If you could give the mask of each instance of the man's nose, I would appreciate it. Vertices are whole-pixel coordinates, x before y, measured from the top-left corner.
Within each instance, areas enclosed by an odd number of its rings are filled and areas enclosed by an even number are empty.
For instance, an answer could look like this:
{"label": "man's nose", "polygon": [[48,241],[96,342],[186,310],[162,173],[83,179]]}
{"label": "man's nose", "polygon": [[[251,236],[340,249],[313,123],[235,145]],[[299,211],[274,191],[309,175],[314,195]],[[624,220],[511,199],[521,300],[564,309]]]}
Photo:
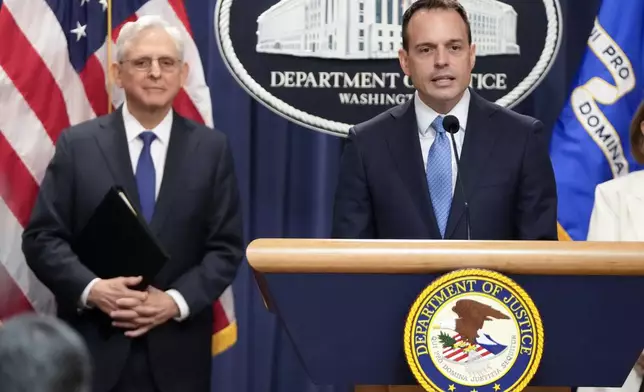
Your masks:
{"label": "man's nose", "polygon": [[156,60],[153,60],[150,66],[149,75],[150,77],[155,78],[159,78],[161,74],[161,71],[160,66]]}
{"label": "man's nose", "polygon": [[435,62],[435,66],[438,67],[444,67],[449,64],[448,63],[448,54],[446,49],[441,47],[438,47],[436,51]]}

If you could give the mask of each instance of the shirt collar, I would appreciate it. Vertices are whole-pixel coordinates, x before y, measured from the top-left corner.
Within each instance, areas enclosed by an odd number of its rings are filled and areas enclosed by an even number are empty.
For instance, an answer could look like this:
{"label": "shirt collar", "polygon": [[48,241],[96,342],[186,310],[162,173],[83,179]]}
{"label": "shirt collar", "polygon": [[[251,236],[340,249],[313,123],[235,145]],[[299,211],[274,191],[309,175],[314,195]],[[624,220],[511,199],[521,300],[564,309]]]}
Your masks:
{"label": "shirt collar", "polygon": [[160,142],[166,146],[169,141],[170,133],[173,120],[173,111],[171,108],[162,121],[154,129],[145,129],[136,118],[132,115],[127,106],[127,102],[123,103],[122,111],[123,119],[128,143],[129,143],[138,138],[141,133],[145,131],[152,131]]}
{"label": "shirt collar", "polygon": [[[428,132],[435,132],[431,125],[438,115],[440,114],[425,104],[420,98],[417,91],[414,95],[414,105],[418,129],[421,136],[427,136]],[[459,121],[460,127],[459,131],[465,131],[468,115],[471,94],[467,88],[462,97],[453,109],[444,115],[454,115]]]}

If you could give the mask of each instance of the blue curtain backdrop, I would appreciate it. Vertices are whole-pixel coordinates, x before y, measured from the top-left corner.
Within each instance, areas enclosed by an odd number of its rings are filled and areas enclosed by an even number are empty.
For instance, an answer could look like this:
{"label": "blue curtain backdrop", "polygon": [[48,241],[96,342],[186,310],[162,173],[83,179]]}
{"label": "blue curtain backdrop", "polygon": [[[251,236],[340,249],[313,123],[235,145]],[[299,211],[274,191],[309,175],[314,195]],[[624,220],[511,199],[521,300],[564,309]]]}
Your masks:
{"label": "blue curtain backdrop", "polygon": [[[230,137],[243,199],[246,241],[261,237],[324,237],[329,235],[333,195],[343,139],[308,130],[293,124],[273,113],[252,99],[234,80],[220,57],[214,35],[214,11],[216,0],[187,0],[185,4],[205,69],[207,82],[211,88],[215,126]],[[238,343],[231,349],[213,360],[213,392],[346,392],[349,387],[315,386],[310,382],[306,373],[298,361],[287,337],[278,325],[275,317],[266,311],[252,276],[245,264],[237,277],[234,288],[239,328]],[[534,92],[514,110],[534,116],[543,121],[547,129],[551,130],[569,94],[570,87],[579,66],[600,0],[560,0],[563,12],[563,42],[556,61],[547,77]]]}

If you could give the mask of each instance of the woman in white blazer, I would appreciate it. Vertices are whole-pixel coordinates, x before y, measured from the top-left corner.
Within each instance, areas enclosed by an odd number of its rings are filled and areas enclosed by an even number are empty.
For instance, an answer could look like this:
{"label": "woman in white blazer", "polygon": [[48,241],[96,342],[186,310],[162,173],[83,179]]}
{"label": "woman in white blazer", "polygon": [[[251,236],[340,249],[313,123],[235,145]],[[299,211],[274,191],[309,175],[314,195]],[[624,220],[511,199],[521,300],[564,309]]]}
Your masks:
{"label": "woman in white blazer", "polygon": [[[607,181],[597,186],[595,192],[595,199],[587,237],[587,241],[644,241],[644,171],[634,171],[625,176]],[[638,163],[644,164],[644,101],[637,111],[631,124],[629,136],[632,155]],[[644,391],[644,386],[642,382],[642,373],[644,373],[644,353],[638,361],[621,388],[578,388],[578,392],[599,392],[603,391],[626,392],[633,392]]]}
{"label": "woman in white blazer", "polygon": [[[644,241],[644,171],[636,171],[619,178],[613,179],[598,185],[595,191],[595,200],[591,216],[587,239],[589,241]],[[644,101],[637,111],[631,124],[629,136],[632,155],[638,163],[644,164]]]}

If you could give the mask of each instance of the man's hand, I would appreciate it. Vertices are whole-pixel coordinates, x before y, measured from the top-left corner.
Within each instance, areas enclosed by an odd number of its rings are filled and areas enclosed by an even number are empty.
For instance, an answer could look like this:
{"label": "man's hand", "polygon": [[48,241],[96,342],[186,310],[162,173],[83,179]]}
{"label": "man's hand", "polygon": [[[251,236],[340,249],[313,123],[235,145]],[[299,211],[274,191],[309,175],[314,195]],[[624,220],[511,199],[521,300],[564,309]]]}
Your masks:
{"label": "man's hand", "polygon": [[137,337],[143,335],[153,328],[164,323],[170,319],[179,316],[180,312],[177,305],[170,295],[153,287],[148,287],[148,299],[142,304],[131,298],[124,298],[116,302],[120,309],[109,314],[114,320],[113,325],[117,327],[131,329],[124,334],[129,337]]}
{"label": "man's hand", "polygon": [[142,304],[148,297],[148,292],[144,291],[132,290],[127,286],[134,286],[140,283],[142,279],[141,277],[119,277],[116,278],[97,281],[92,287],[88,295],[87,302],[101,309],[104,313],[109,314],[119,309],[117,301],[121,299],[128,299],[130,303]]}

